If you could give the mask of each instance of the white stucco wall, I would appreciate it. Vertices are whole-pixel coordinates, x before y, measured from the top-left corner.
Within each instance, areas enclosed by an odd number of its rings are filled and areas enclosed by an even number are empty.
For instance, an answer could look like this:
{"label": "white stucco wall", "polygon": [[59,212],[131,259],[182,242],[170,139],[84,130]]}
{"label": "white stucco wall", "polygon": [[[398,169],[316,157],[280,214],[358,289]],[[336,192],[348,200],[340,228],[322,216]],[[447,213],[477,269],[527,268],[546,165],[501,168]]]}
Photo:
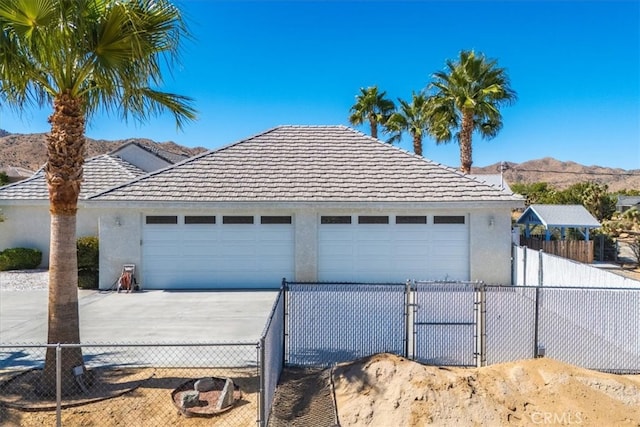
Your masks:
{"label": "white stucco wall", "polygon": [[140,283],[140,272],[139,268],[141,261],[141,243],[142,237],[141,214],[133,210],[113,209],[104,210],[99,218],[100,260],[99,285],[100,289],[110,289],[120,276],[123,264],[136,264],[136,278]]}
{"label": "white stucco wall", "polygon": [[[466,215],[469,221],[470,279],[490,283],[511,284],[511,208],[445,209],[402,209],[379,206],[369,208],[347,209],[332,208],[319,210],[309,205],[295,208],[279,208],[259,206],[233,206],[226,208],[187,207],[134,209],[126,207],[88,207],[80,205],[77,219],[77,236],[100,236],[100,288],[109,289],[119,275],[123,264],[136,263],[138,279],[143,280],[140,276],[142,257],[142,227],[144,215],[195,214],[252,215],[256,214],[273,215],[292,215],[295,232],[295,278],[290,278],[299,281],[315,281],[318,276],[318,227],[320,215],[348,215],[387,214],[416,215],[420,214],[435,215]],[[43,251],[43,262],[41,267],[46,268],[49,263],[49,219],[48,203],[35,206],[2,206],[5,221],[0,224],[0,250],[13,247],[33,247]]]}
{"label": "white stucco wall", "polygon": [[511,209],[491,209],[472,211],[470,215],[470,276],[471,281],[480,280],[490,284],[511,284]]}
{"label": "white stucco wall", "polygon": [[317,281],[318,262],[318,216],[316,212],[307,210],[308,211],[302,211],[296,214],[293,220],[295,229],[295,271],[295,281]]}
{"label": "white stucco wall", "polygon": [[[21,205],[1,206],[5,222],[0,222],[0,250],[18,247],[35,248],[41,250],[43,254],[41,268],[47,268],[49,263],[50,219],[48,202],[35,205]],[[98,236],[97,211],[83,208],[78,209],[76,229],[77,237]]]}
{"label": "white stucco wall", "polygon": [[105,289],[111,288],[120,273],[124,263],[136,263],[138,280],[144,283],[144,279],[141,275],[142,249],[141,245],[143,221],[144,215],[292,215],[294,227],[295,261],[295,278],[286,278],[298,281],[315,281],[318,277],[318,227],[320,215],[375,215],[390,214],[397,215],[464,215],[468,218],[470,262],[469,268],[470,280],[481,280],[487,283],[511,284],[511,208],[439,209],[392,208],[387,206],[373,206],[369,208],[336,208],[318,209],[310,205],[298,207],[285,207],[279,208],[238,204],[227,207],[194,207],[190,209],[183,206],[143,209],[139,211],[123,207],[118,209],[103,209],[100,218],[100,288]]}

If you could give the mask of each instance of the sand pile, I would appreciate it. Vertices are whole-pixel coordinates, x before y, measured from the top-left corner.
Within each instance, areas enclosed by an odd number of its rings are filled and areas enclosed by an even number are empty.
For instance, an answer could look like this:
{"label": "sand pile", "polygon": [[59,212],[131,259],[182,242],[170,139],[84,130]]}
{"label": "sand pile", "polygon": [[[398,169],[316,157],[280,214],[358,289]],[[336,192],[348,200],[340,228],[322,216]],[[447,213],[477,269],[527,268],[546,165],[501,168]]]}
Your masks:
{"label": "sand pile", "polygon": [[472,369],[425,366],[394,355],[380,354],[362,360],[338,365],[333,374],[338,415],[341,426],[413,426],[436,425],[448,426],[513,425],[555,425],[640,426],[640,376],[626,376],[602,373],[579,368],[547,358],[520,361]]}

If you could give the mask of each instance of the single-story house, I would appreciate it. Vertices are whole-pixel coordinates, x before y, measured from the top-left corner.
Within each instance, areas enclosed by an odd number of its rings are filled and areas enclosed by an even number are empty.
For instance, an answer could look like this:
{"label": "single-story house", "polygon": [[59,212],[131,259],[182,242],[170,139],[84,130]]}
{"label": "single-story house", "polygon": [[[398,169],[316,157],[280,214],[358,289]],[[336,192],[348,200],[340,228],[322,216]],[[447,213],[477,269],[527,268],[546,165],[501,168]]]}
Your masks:
{"label": "single-story house", "polygon": [[403,281],[410,278],[422,279],[475,280],[510,283],[511,209],[524,206],[523,198],[343,126],[281,126],[87,197],[85,205],[101,212],[99,223],[101,250],[100,287],[111,287],[122,263],[138,264],[139,279],[145,289],[277,287],[282,278],[299,281]]}
{"label": "single-story house", "polygon": [[[89,209],[82,203],[88,196],[100,191],[131,180],[152,171],[164,168],[188,157],[177,155],[138,141],[131,141],[107,154],[97,156],[86,160],[84,166],[83,182],[81,190],[77,223],[77,236],[98,236],[98,211]],[[42,267],[48,267],[49,253],[50,224],[48,192],[42,168],[26,179],[0,188],[0,208],[5,221],[0,224],[0,250],[16,247],[39,248],[43,253]]]}
{"label": "single-story house", "polygon": [[[294,281],[395,282],[410,279],[443,280],[481,280],[491,283],[511,283],[511,210],[524,207],[523,197],[385,143],[344,126],[282,126],[149,173],[124,178],[81,199],[81,212],[91,212],[100,240],[100,288],[111,288],[125,264],[136,264],[138,281],[144,289],[277,288],[283,278]],[[9,218],[0,228],[19,221],[28,223],[27,218]],[[0,208],[8,203],[0,192]]]}

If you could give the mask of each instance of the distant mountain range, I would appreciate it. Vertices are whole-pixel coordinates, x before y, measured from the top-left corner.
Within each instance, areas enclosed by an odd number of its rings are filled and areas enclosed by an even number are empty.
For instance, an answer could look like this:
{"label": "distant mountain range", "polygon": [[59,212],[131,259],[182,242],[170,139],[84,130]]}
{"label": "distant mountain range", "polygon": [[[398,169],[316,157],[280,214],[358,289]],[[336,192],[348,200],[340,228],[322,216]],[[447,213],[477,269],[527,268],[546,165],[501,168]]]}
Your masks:
{"label": "distant mountain range", "polygon": [[[12,134],[4,130],[0,129],[0,171],[5,171],[12,168],[24,169],[34,171],[41,167],[46,161],[46,134],[42,133],[26,134]],[[172,142],[166,142],[158,143],[149,139],[139,138],[112,141],[87,138],[87,157],[92,157],[112,151],[125,143],[132,141],[138,141],[146,143],[157,144],[159,148],[172,153],[181,154],[192,156],[208,150],[202,147],[192,148],[185,147]]]}
{"label": "distant mountain range", "polygon": [[[598,166],[586,166],[573,162],[564,162],[551,158],[545,158],[519,163],[505,162],[504,178],[509,184],[516,183],[523,183],[546,182],[557,188],[562,189],[579,182],[592,181],[608,185],[610,191],[617,191],[625,189],[640,189],[640,169],[634,170],[617,169]],[[29,134],[12,134],[0,128],[0,171],[20,169],[35,171],[46,162],[45,133]],[[207,150],[202,147],[190,148],[171,142],[158,143],[147,139],[139,138],[111,141],[87,138],[87,156],[91,157],[110,152],[125,143],[133,140],[157,144],[159,148],[174,153],[192,156]],[[500,174],[501,163],[498,163],[484,167],[472,167],[472,174]]]}
{"label": "distant mountain range", "polygon": [[[572,162],[564,162],[549,157],[518,163],[505,162],[503,175],[506,182],[510,184],[515,183],[523,183],[528,184],[538,182],[546,182],[557,189],[563,189],[580,182],[591,181],[607,185],[611,192],[623,190],[640,190],[640,169],[630,170],[597,166],[587,166]],[[501,162],[484,167],[471,169],[473,174],[500,174]]]}

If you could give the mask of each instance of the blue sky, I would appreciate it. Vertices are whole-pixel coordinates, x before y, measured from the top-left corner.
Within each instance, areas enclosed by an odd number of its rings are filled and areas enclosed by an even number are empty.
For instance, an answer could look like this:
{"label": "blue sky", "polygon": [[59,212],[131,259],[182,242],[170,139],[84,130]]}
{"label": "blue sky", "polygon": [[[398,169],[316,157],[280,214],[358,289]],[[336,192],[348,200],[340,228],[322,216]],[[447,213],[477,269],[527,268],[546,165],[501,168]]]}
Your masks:
{"label": "blue sky", "polygon": [[[412,90],[419,91],[429,83],[431,74],[444,68],[445,60],[456,58],[460,50],[474,49],[506,68],[519,98],[513,106],[503,108],[504,129],[490,142],[474,136],[473,166],[484,166],[501,161],[519,162],[545,157],[591,165],[640,169],[640,2],[636,1],[394,1],[322,1],[247,1],[177,0],[187,18],[195,40],[185,43],[181,66],[173,68],[163,89],[193,97],[200,119],[177,132],[171,117],[160,117],[141,125],[133,121],[125,124],[117,117],[96,116],[87,128],[87,136],[98,139],[150,138],[160,142],[171,140],[183,145],[216,148],[282,124],[345,124],[360,87],[376,85],[392,99],[410,99]],[[49,110],[30,110],[19,119],[7,108],[0,108],[0,127],[15,133],[46,132]],[[428,138],[424,143],[424,157],[458,168],[459,164],[458,144],[438,145]],[[408,137],[400,147],[410,150]]]}

